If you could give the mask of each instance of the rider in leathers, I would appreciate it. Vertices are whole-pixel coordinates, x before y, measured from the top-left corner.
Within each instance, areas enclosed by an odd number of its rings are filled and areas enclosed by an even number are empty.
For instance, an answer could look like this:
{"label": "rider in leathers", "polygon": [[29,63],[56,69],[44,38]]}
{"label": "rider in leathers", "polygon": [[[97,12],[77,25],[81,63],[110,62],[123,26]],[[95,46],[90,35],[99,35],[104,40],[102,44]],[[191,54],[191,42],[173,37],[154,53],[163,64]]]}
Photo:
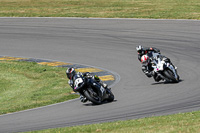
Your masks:
{"label": "rider in leathers", "polygon": [[[92,74],[88,72],[84,73],[78,72],[75,71],[75,68],[71,67],[72,68],[68,68],[66,72],[66,74],[69,80],[68,83],[72,88],[74,91],[74,83],[73,78],[76,74],[81,75],[86,78],[92,78],[98,82],[105,88],[107,88],[108,85],[102,82],[98,76],[96,75],[92,75]],[[83,95],[85,94],[80,94],[80,93],[79,91],[81,103],[82,102],[84,103],[87,102],[88,99]]]}
{"label": "rider in leathers", "polygon": [[[144,72],[146,76],[150,78],[150,77],[154,76],[153,77],[156,82],[159,82],[161,80],[160,76],[159,76],[155,73],[154,72],[150,62],[150,60],[148,60],[149,62],[145,64],[142,65],[142,71]],[[144,47],[140,45],[136,47],[136,49],[138,53],[138,59],[141,63],[141,60],[142,56],[147,54],[149,51],[154,51],[152,52],[159,53],[160,55],[160,50],[156,48],[152,47],[148,48],[144,48]]]}

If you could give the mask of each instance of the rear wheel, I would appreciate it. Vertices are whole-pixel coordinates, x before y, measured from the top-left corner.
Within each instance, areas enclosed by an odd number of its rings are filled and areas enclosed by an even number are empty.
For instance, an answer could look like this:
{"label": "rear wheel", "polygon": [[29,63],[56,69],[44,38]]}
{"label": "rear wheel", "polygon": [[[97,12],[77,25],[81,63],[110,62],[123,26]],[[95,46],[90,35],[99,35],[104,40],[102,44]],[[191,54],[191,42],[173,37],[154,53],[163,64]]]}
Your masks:
{"label": "rear wheel", "polygon": [[94,104],[98,104],[96,105],[101,104],[101,99],[96,92],[96,95],[94,91],[94,93],[87,90],[86,91],[85,89],[84,94],[88,100],[89,100]]}

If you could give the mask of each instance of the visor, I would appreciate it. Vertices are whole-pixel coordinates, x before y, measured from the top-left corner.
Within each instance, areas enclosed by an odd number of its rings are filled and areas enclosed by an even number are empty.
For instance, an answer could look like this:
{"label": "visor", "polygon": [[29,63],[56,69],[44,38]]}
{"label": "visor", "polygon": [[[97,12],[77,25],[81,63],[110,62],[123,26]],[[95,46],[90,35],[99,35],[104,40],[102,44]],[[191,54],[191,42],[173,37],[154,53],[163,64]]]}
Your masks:
{"label": "visor", "polygon": [[72,74],[71,73],[67,73],[67,76],[70,80],[72,78]]}

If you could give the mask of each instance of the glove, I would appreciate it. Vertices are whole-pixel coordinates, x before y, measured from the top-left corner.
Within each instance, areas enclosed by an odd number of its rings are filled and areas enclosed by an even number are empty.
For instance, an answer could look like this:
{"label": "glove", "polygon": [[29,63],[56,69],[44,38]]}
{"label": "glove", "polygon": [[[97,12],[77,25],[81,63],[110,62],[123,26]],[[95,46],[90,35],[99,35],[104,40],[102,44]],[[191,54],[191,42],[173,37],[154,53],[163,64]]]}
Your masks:
{"label": "glove", "polygon": [[72,88],[73,85],[73,81],[71,80],[69,80],[68,83]]}

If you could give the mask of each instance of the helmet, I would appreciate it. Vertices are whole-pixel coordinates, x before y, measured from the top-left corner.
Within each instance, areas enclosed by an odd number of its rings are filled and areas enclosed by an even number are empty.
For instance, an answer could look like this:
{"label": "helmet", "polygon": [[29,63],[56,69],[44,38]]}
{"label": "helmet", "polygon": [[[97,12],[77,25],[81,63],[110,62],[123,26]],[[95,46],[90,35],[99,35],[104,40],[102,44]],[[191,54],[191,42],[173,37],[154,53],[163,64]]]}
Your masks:
{"label": "helmet", "polygon": [[143,64],[148,62],[149,58],[147,55],[143,55],[141,58],[141,63],[143,63]]}
{"label": "helmet", "polygon": [[143,48],[144,47],[140,45],[136,47],[137,52],[140,53],[142,52]]}
{"label": "helmet", "polygon": [[68,79],[72,79],[72,78],[76,73],[75,69],[72,67],[70,68],[68,68],[66,72],[66,74],[68,78]]}

